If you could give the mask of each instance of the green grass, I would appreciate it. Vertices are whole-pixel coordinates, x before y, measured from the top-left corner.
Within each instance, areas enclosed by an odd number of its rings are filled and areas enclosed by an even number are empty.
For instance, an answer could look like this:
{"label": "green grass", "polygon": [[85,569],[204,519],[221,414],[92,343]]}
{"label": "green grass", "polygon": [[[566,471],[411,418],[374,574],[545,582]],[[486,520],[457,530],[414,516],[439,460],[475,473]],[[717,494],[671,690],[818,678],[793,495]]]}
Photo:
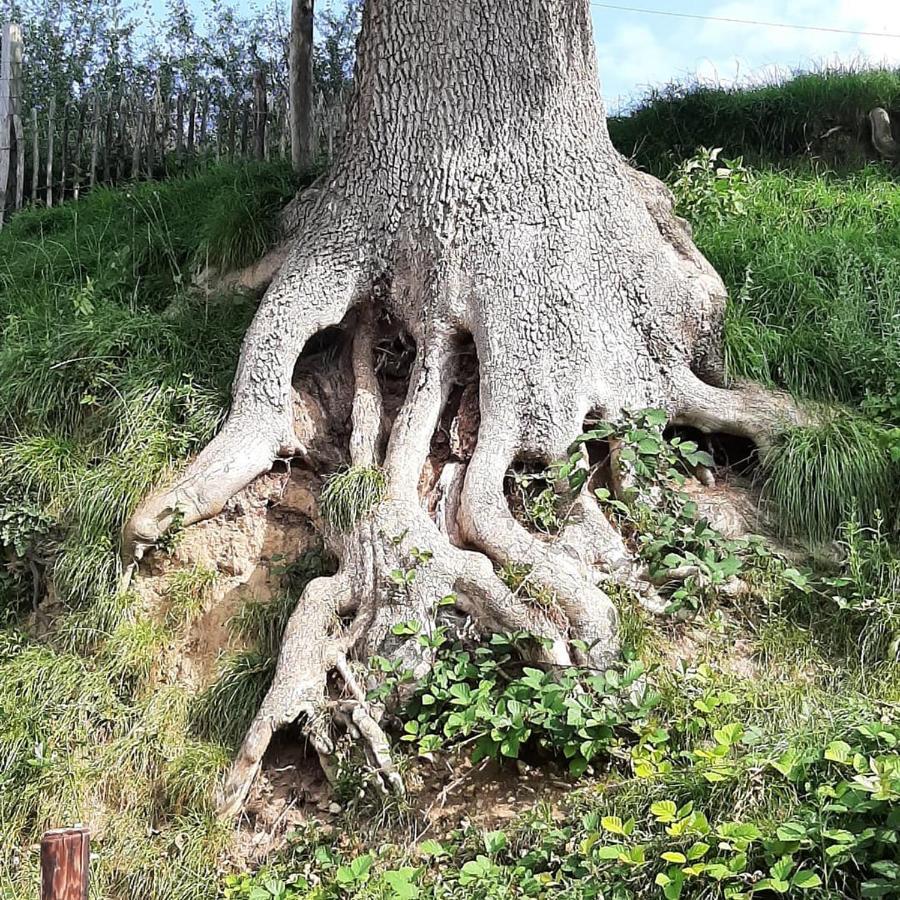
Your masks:
{"label": "green grass", "polygon": [[321,498],[321,510],[323,517],[331,526],[339,531],[348,531],[384,498],[386,487],[386,477],[381,469],[352,466],[329,477],[322,491]]}
{"label": "green grass", "polygon": [[[787,79],[769,81],[756,86],[733,88],[691,83],[674,83],[654,91],[636,103],[630,113],[609,120],[610,134],[618,150],[655,174],[666,174],[675,162],[688,157],[700,146],[724,148],[726,156],[742,156],[754,166],[785,166],[804,160],[845,170],[857,167],[865,158],[865,145],[869,139],[867,116],[870,110],[880,105],[895,114],[900,112],[900,70],[843,67],[798,73]],[[839,138],[820,143],[817,139],[831,128],[840,128]]]}
{"label": "green grass", "polygon": [[764,458],[765,477],[763,499],[767,513],[787,535],[802,535],[822,544],[836,539],[842,523],[852,520],[873,523],[880,514],[891,516],[890,526],[895,526],[900,496],[900,467],[890,459],[882,440],[883,430],[865,418],[828,413],[822,423],[785,431]]}
{"label": "green grass", "polygon": [[[232,831],[212,816],[213,789],[269,683],[283,629],[306,582],[329,569],[320,552],[283,565],[284,592],[273,604],[248,603],[230,625],[245,647],[222,658],[216,682],[197,696],[163,678],[172,649],[202,609],[214,575],[198,568],[172,576],[164,621],[151,621],[132,595],[116,595],[119,529],[140,496],[205,443],[221,422],[241,338],[254,310],[253,297],[211,298],[191,281],[207,264],[227,267],[251,261],[272,239],[273,212],[297,186],[283,166],[219,167],[165,183],[95,191],[77,205],[21,213],[0,234],[0,536],[9,564],[0,568],[0,881],[3,899],[33,896],[38,872],[33,845],[44,828],[81,820],[95,825],[95,892],[113,900],[198,900],[218,895],[221,855]],[[755,379],[849,411],[782,437],[769,459],[766,496],[787,530],[837,542],[844,559],[839,606],[821,582],[815,596],[770,597],[770,609],[747,611],[743,631],[709,617],[709,641],[679,671],[663,653],[666,635],[623,597],[626,643],[654,663],[671,720],[691,722],[702,684],[700,663],[710,665],[712,689],[734,690],[743,719],[765,733],[764,747],[824,740],[900,700],[896,659],[900,633],[896,470],[881,439],[900,419],[900,200],[892,173],[872,167],[848,176],[761,170],[746,187],[742,213],[693,223],[698,242],[730,287],[726,335],[730,377]],[[667,160],[702,143],[744,147],[780,163],[796,144],[796,132],[772,137],[797,110],[816,108],[810,128],[878,103],[890,106],[898,94],[894,73],[850,73],[853,78],[798,81],[780,92],[766,88],[745,97],[703,91],[627,125],[642,130],[646,159]],[[749,767],[719,787],[682,774],[663,785],[625,778],[603,798],[605,810],[644,815],[648,801],[665,793],[701,798],[713,814],[736,808],[765,819],[797,807],[799,791]],[[349,529],[384,496],[383,473],[352,468],[333,477],[324,490],[323,513],[334,528]],[[20,544],[52,566],[57,602],[39,635],[24,631],[31,602],[30,570],[12,550]],[[757,673],[737,676],[726,667],[738,635],[750,640]],[[539,844],[556,825],[537,816],[522,824],[522,847]],[[484,849],[478,834],[462,850],[468,860]],[[466,895],[447,864],[456,898]],[[579,841],[577,803],[568,814]],[[583,801],[599,808],[593,787]],[[717,726],[734,712],[720,709]]]}
{"label": "green grass", "polygon": [[723,277],[731,297],[726,321],[726,352],[730,375],[782,386],[802,396],[866,407],[884,418],[900,418],[900,194],[891,175],[877,166],[845,178],[798,173],[760,171],[744,190],[745,213],[724,219],[694,222],[697,244]]}
{"label": "green grass", "polygon": [[250,650],[231,654],[223,658],[215,683],[197,699],[192,711],[191,728],[194,734],[236,749],[246,732],[264,697],[274,675],[276,658],[258,650]]}
{"label": "green grass", "polygon": [[[224,744],[190,735],[197,699],[166,681],[165,666],[176,636],[201,610],[215,574],[197,569],[171,576],[167,622],[151,621],[130,595],[116,595],[119,532],[140,497],[210,437],[221,421],[241,339],[254,310],[254,297],[210,297],[191,281],[209,262],[228,267],[262,251],[273,236],[274,211],[296,191],[296,181],[283,165],[214,168],[168,182],[94,191],[79,203],[18,214],[0,234],[0,523],[3,545],[32,553],[50,567],[56,591],[52,622],[40,640],[19,630],[32,603],[29,567],[0,570],[0,807],[0,897],[33,896],[37,879],[35,843],[44,829],[82,821],[94,827],[94,887],[103,897],[196,900],[215,896],[217,864],[231,830],[211,816],[212,789],[229,756]],[[6,849],[18,848],[14,866]]]}

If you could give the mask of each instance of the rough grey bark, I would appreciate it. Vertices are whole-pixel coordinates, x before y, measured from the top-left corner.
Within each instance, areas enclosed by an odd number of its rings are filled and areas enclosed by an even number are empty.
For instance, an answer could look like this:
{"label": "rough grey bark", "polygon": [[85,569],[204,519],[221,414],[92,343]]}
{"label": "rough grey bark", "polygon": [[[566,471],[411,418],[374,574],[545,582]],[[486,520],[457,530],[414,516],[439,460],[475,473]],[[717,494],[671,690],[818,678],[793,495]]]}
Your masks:
{"label": "rough grey bark", "polygon": [[[695,247],[661,183],[631,170],[610,144],[598,84],[587,0],[509,0],[503,3],[369,0],[365,10],[347,141],[321,189],[301,195],[285,215],[293,250],[265,296],[244,341],[234,386],[232,410],[222,431],[170,487],[145,501],[125,531],[126,563],[138,558],[178,516],[186,525],[219,512],[227,500],[280,457],[306,457],[309,438],[296,427],[292,380],[295,361],[311,337],[360,309],[352,365],[358,392],[352,408],[351,458],[360,465],[380,462],[387,479],[387,497],[348,533],[327,535],[342,564],[336,578],[314,582],[300,603],[356,616],[348,629],[313,633],[311,613],[298,614],[283,647],[273,685],[231,772],[221,808],[230,814],[240,809],[274,728],[326,703],[324,673],[349,656],[361,660],[377,650],[420,674],[430,662],[419,644],[390,634],[397,621],[435,622],[440,598],[452,593],[458,609],[483,629],[526,629],[549,638],[546,661],[606,665],[616,653],[616,612],[602,586],[613,578],[635,583],[633,562],[623,541],[588,494],[577,499],[571,522],[558,542],[546,542],[516,521],[504,496],[503,479],[516,460],[558,460],[581,432],[588,414],[616,419],[624,409],[665,408],[674,422],[747,436],[764,445],[777,428],[802,417],[790,400],[752,387],[725,389],[722,357],[723,283]],[[449,471],[434,517],[422,496],[421,481],[434,434],[461,366],[461,345],[470,340],[477,351],[479,418],[475,451]],[[417,347],[406,399],[391,425],[384,457],[380,457],[381,400],[372,371],[372,317],[376,306],[406,331]],[[493,568],[508,563],[529,567],[530,578],[552,594],[555,608],[546,610],[509,591]],[[390,570],[407,566],[415,547],[434,554],[402,596],[390,590]],[[381,732],[352,727],[369,745],[376,768],[384,768]],[[367,723],[378,720],[359,697]],[[575,638],[589,645],[587,653],[572,649]]]}
{"label": "rough grey bark", "polygon": [[292,0],[291,13],[291,30],[289,60],[289,80],[291,147],[292,164],[295,171],[301,172],[312,166],[313,57],[314,0]]}

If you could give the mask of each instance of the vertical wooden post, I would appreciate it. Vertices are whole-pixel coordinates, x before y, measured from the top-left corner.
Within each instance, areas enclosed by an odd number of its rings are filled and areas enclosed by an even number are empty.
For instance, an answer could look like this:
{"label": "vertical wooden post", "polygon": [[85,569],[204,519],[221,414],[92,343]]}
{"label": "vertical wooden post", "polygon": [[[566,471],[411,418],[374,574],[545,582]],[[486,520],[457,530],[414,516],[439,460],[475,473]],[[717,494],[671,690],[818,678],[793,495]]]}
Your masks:
{"label": "vertical wooden post", "polygon": [[16,174],[15,209],[20,210],[23,204],[25,173],[25,144],[23,123],[19,108],[19,99],[17,96],[13,116],[13,133],[15,140]]}
{"label": "vertical wooden post", "polygon": [[86,109],[85,102],[81,102],[76,105],[76,109],[78,118],[78,123],[74,148],[73,199],[77,201],[80,195],[82,176],[82,164],[84,132]]}
{"label": "vertical wooden post", "polygon": [[112,92],[107,92],[107,110],[105,118],[104,139],[104,151],[103,182],[108,185],[112,183],[112,156],[114,144],[114,122],[116,100]]}
{"label": "vertical wooden post", "polygon": [[115,184],[119,184],[125,177],[127,146],[127,127],[129,106],[125,91],[120,87],[118,91],[118,107],[117,112],[118,126],[116,142]]}
{"label": "vertical wooden post", "polygon": [[291,30],[289,50],[289,81],[292,163],[295,171],[300,172],[310,167],[315,157],[312,152],[311,137],[313,126],[313,84],[314,0],[291,0]]}
{"label": "vertical wooden post", "polygon": [[207,132],[210,99],[208,92],[205,91],[202,105],[199,125],[198,146],[201,152],[206,150]]}
{"label": "vertical wooden post", "polygon": [[193,156],[195,147],[195,129],[197,110],[197,99],[196,94],[191,94],[188,112],[187,139],[187,152],[189,156]]}
{"label": "vertical wooden post", "polygon": [[236,99],[234,104],[229,111],[228,128],[228,158],[229,162],[233,162],[235,157],[235,143],[236,123],[238,102]]}
{"label": "vertical wooden post", "polygon": [[81,827],[46,832],[41,841],[41,900],[88,900],[90,839],[88,829]]}
{"label": "vertical wooden post", "polygon": [[56,102],[55,97],[51,97],[48,115],[48,143],[46,171],[46,205],[49,209],[53,204],[53,170],[54,154],[55,118]]}
{"label": "vertical wooden post", "polygon": [[21,124],[19,120],[19,100],[21,93],[20,77],[22,52],[21,30],[18,24],[5,24],[0,35],[0,227],[2,227],[11,175],[15,180],[12,191],[17,200],[17,209],[22,204],[18,199],[21,193],[20,160],[24,152],[20,138]]}
{"label": "vertical wooden post", "polygon": [[94,187],[96,183],[97,170],[99,150],[100,130],[100,98],[99,91],[95,91],[93,97],[93,111],[90,164],[89,177],[89,184],[90,188]]}
{"label": "vertical wooden post", "polygon": [[266,128],[268,111],[265,73],[260,65],[254,75],[254,111],[255,115],[254,130],[254,155],[257,160],[265,160],[266,152]]}
{"label": "vertical wooden post", "polygon": [[156,87],[156,109],[155,116],[156,132],[158,139],[158,147],[157,152],[160,166],[165,170],[166,154],[168,149],[169,131],[169,105],[168,96],[163,97],[159,78],[157,78]]}
{"label": "vertical wooden post", "polygon": [[184,148],[184,97],[183,93],[179,91],[176,98],[175,145],[176,159],[178,164],[181,164]]}
{"label": "vertical wooden post", "polygon": [[287,150],[289,137],[290,115],[288,98],[285,96],[281,107],[280,120],[280,131],[279,148],[280,156],[283,160],[287,155]]}
{"label": "vertical wooden post", "polygon": [[61,203],[65,201],[67,187],[69,138],[69,102],[66,101],[63,108],[63,115],[61,141],[60,187],[57,202]]}
{"label": "vertical wooden post", "polygon": [[38,112],[37,108],[32,108],[33,159],[32,162],[32,180],[31,203],[36,204],[38,200],[40,156],[39,132],[38,119]]}
{"label": "vertical wooden post", "polygon": [[138,111],[137,123],[133,139],[132,155],[131,176],[133,180],[139,179],[140,175],[141,145],[144,128],[144,118],[145,114],[143,104]]}
{"label": "vertical wooden post", "polygon": [[152,106],[149,113],[147,135],[147,176],[150,180],[154,177],[156,152],[157,146],[157,119],[155,110]]}
{"label": "vertical wooden post", "polygon": [[240,147],[240,152],[241,158],[246,158],[248,154],[249,122],[249,105],[244,105],[243,110],[241,124]]}

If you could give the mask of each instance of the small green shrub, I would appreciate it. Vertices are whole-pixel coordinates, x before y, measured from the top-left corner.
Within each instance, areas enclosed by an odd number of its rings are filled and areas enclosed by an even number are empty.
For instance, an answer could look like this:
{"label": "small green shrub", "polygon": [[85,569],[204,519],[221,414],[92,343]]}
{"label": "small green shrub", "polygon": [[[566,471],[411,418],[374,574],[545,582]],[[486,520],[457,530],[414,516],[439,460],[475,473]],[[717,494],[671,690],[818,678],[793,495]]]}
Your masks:
{"label": "small green shrub", "polygon": [[[536,639],[530,634],[494,635],[488,645],[470,646],[449,642],[440,629],[418,639],[437,655],[430,673],[417,683],[413,696],[400,713],[404,723],[403,740],[412,743],[420,753],[431,753],[463,742],[472,745],[472,759],[518,759],[527,749],[567,763],[569,773],[579,777],[599,758],[614,754],[645,723],[658,698],[654,694],[636,689],[645,670],[636,661],[620,671],[581,671],[575,667],[549,672],[522,664],[521,650]],[[399,678],[388,678],[378,695],[392,691],[403,678],[402,672]],[[416,632],[416,625],[411,622],[403,633]]]}
{"label": "small green shrub", "polygon": [[744,167],[742,158],[732,159],[719,158],[723,148],[708,149],[702,146],[694,156],[680,164],[670,177],[669,183],[675,197],[677,213],[691,220],[722,221],[727,218],[743,215],[746,209],[744,199],[751,177],[749,171]]}

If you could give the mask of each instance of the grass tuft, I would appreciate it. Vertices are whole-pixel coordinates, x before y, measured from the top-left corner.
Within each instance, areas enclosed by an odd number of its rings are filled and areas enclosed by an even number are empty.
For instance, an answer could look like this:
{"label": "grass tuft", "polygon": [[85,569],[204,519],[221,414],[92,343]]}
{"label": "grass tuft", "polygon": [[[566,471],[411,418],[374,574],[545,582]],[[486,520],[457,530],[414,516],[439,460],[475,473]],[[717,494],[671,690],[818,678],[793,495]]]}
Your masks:
{"label": "grass tuft", "polygon": [[247,650],[228,655],[221,661],[218,679],[196,701],[192,710],[191,725],[193,733],[200,737],[234,748],[240,744],[268,689],[275,671],[276,658],[256,650]]}
{"label": "grass tuft", "polygon": [[899,466],[891,460],[884,443],[882,428],[866,420],[849,414],[836,413],[819,425],[794,428],[783,432],[764,460],[765,478],[763,498],[768,513],[783,533],[818,543],[834,540],[842,523],[852,518],[871,525],[880,513],[897,518]]}
{"label": "grass tuft", "polygon": [[183,629],[189,627],[203,611],[210,598],[214,587],[218,579],[217,571],[200,566],[194,566],[190,568],[176,570],[169,575],[166,595],[168,602],[166,621],[170,626]]}
{"label": "grass tuft", "polygon": [[321,495],[320,506],[323,517],[329,525],[341,532],[348,531],[374,508],[384,497],[387,485],[384,473],[381,469],[353,466],[336,473],[327,480]]}

